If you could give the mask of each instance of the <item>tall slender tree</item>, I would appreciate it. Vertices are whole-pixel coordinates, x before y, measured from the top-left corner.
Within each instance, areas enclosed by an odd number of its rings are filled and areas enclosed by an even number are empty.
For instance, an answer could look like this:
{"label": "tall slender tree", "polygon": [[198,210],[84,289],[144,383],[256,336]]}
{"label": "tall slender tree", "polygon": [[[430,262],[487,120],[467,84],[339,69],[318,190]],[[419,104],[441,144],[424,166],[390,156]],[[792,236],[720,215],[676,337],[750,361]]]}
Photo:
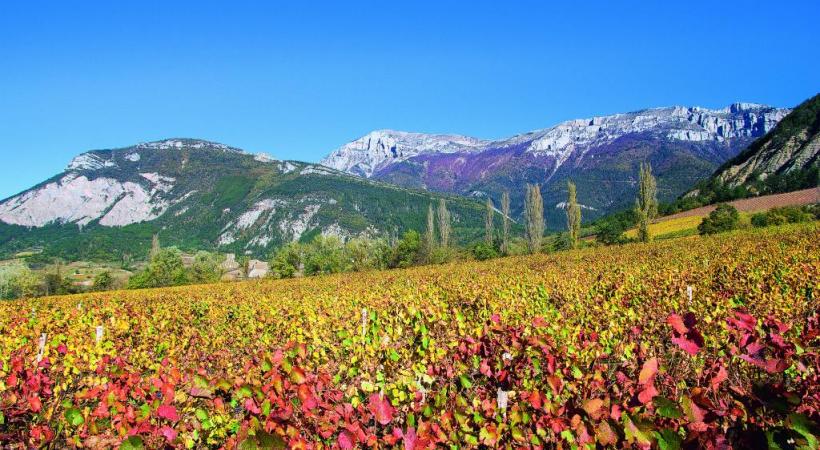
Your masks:
{"label": "tall slender tree", "polygon": [[505,191],[502,195],[502,201],[501,199],[502,207],[502,237],[501,250],[503,254],[507,254],[509,251],[509,241],[510,219],[510,199],[509,192]]}
{"label": "tall slender tree", "polygon": [[433,252],[436,244],[435,229],[435,217],[433,205],[429,203],[428,207],[427,220],[427,226],[425,234],[425,257],[429,263],[432,258]]}
{"label": "tall slender tree", "polygon": [[494,244],[493,243],[494,233],[494,225],[493,221],[494,217],[494,206],[492,201],[488,196],[486,204],[485,231],[485,242],[490,245]]}
{"label": "tall slender tree", "polygon": [[650,223],[654,220],[658,212],[657,192],[656,181],[652,174],[651,165],[641,163],[639,170],[639,178],[638,195],[636,200],[635,209],[638,216],[638,237],[641,242],[647,242],[651,240],[649,228]]}
{"label": "tall slender tree", "polygon": [[151,249],[149,255],[150,258],[152,258],[158,254],[161,249],[159,238],[158,234],[156,232],[152,237],[152,244]]}
{"label": "tall slender tree", "polygon": [[577,248],[579,239],[581,222],[581,208],[577,201],[576,186],[573,182],[568,181],[568,198],[566,206],[567,223],[570,240],[570,244],[573,249]]}
{"label": "tall slender tree", "polygon": [[527,190],[525,200],[525,217],[526,215],[525,229],[529,253],[536,253],[540,251],[541,247],[541,242],[543,237],[544,227],[543,202],[539,184],[527,184]]}
{"label": "tall slender tree", "polygon": [[440,199],[438,207],[438,221],[440,240],[440,245],[444,248],[448,248],[451,234],[451,217],[449,212],[447,209],[445,199]]}

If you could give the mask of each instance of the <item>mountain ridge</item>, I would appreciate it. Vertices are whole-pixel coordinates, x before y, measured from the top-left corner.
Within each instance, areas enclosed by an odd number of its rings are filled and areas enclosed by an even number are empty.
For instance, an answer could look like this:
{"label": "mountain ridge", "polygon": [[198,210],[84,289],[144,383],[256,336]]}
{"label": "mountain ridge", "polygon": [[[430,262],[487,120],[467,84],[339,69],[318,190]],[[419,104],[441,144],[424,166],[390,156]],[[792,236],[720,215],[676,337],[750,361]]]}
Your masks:
{"label": "mountain ridge", "polygon": [[429,204],[446,197],[457,224],[465,234],[473,233],[472,224],[481,224],[482,205],[471,200],[407,189],[357,177],[316,164],[272,159],[222,144],[196,139],[167,139],[114,149],[101,149],[85,152],[72,159],[64,171],[29,189],[0,202],[0,253],[7,255],[25,248],[59,246],[64,254],[99,255],[103,250],[117,253],[146,254],[152,233],[159,233],[164,243],[194,249],[209,249],[265,256],[273,247],[295,240],[307,240],[318,234],[345,236],[395,236],[409,228],[420,229]]}
{"label": "mountain ridge", "polygon": [[[773,128],[791,110],[752,103],[737,102],[720,109],[677,106],[645,109],[633,112],[564,121],[554,126],[495,140],[484,140],[460,135],[411,133],[395,136],[379,130],[377,145],[362,145],[373,141],[373,132],[338,148],[321,160],[321,164],[358,176],[382,180],[402,186],[479,197],[489,197],[498,202],[503,191],[511,191],[514,213],[521,212],[524,197],[517,194],[525,183],[541,183],[544,190],[549,225],[557,227],[563,223],[562,213],[558,207],[565,194],[563,186],[569,178],[579,182],[579,201],[591,207],[593,217],[625,207],[630,200],[630,190],[634,187],[637,164],[642,160],[652,163],[661,182],[662,200],[673,200],[753,141]],[[403,139],[409,134],[413,140]]]}

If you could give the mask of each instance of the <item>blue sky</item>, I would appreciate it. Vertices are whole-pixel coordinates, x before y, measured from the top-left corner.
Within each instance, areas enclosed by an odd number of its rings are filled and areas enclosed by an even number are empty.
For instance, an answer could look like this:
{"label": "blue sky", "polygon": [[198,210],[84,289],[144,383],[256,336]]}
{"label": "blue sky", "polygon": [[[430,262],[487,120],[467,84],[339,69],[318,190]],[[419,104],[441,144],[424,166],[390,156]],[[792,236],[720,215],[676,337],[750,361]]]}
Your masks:
{"label": "blue sky", "polygon": [[3,1],[0,5],[0,198],[5,198],[61,171],[71,157],[87,149],[116,147],[169,137],[199,137],[282,158],[315,161],[331,150],[374,129],[387,128],[428,132],[454,132],[484,138],[496,138],[550,126],[562,120],[675,104],[720,107],[739,100],[789,107],[820,91],[820,35],[816,27],[820,1],[799,2],[667,1],[504,2],[422,1],[407,2],[185,2]]}

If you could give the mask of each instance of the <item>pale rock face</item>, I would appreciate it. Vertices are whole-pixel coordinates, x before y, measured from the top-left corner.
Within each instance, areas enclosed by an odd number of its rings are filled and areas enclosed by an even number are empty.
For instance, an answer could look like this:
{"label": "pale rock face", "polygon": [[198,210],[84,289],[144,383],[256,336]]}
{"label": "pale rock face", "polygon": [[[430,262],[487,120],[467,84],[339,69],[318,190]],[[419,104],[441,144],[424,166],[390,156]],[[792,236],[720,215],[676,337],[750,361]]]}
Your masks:
{"label": "pale rock face", "polygon": [[270,155],[266,153],[259,153],[255,155],[254,156],[254,160],[258,162],[267,163],[275,162],[276,160]]}
{"label": "pale rock face", "polygon": [[222,144],[208,141],[192,139],[167,139],[160,141],[141,143],[136,146],[138,148],[165,150],[169,150],[186,148],[199,149],[213,149],[236,153],[244,153],[242,150]]}
{"label": "pale rock face", "polygon": [[140,177],[141,176],[151,182],[154,186],[154,191],[169,192],[173,189],[174,183],[176,179],[172,177],[167,177],[160,175],[157,173],[140,173]]}
{"label": "pale rock face", "polygon": [[410,133],[386,130],[376,131],[336,149],[322,161],[323,165],[352,174],[368,178],[383,168],[421,154],[442,153],[476,153],[491,149],[504,148],[524,145],[527,152],[534,155],[552,157],[556,160],[555,171],[577,150],[583,156],[588,149],[609,143],[625,135],[636,133],[656,133],[669,139],[698,142],[709,141],[722,142],[728,139],[751,136],[756,132],[768,132],[788,113],[790,109],[777,109],[750,103],[737,103],[721,109],[709,109],[697,107],[673,107],[649,109],[636,112],[566,121],[550,128],[542,129],[496,141],[486,141],[463,136]]}
{"label": "pale rock face", "polygon": [[303,168],[299,173],[301,175],[317,174],[322,175],[330,175],[333,173],[328,170],[324,168],[317,166],[310,165]]}
{"label": "pale rock face", "polygon": [[426,153],[451,153],[463,151],[470,151],[481,148],[487,142],[474,138],[457,135],[444,135],[416,133],[388,130],[378,130],[347,144],[334,151],[320,163],[338,170],[369,178],[378,170],[392,163],[403,161],[413,156]]}
{"label": "pale rock face", "polygon": [[129,154],[125,156],[125,159],[132,162],[136,162],[140,161],[141,157],[139,153],[133,152],[135,153],[129,153]]}
{"label": "pale rock face", "polygon": [[[560,202],[555,205],[556,210],[557,209],[566,209],[569,203],[565,202]],[[582,209],[592,210],[592,211],[596,210],[596,208],[586,205],[580,204],[579,202],[579,207]]]}
{"label": "pale rock face", "polygon": [[302,213],[298,214],[295,218],[283,220],[279,223],[279,227],[284,236],[289,236],[292,241],[297,241],[310,226],[314,217],[321,207],[319,204],[307,204],[304,208]]}
{"label": "pale rock face", "polygon": [[109,167],[116,167],[116,163],[114,161],[105,159],[93,153],[84,153],[72,159],[65,171],[82,170],[97,170]]}
{"label": "pale rock face", "polygon": [[275,213],[277,207],[285,205],[284,201],[277,199],[267,199],[258,202],[248,211],[242,214],[237,220],[234,227],[240,230],[244,230],[249,228],[257,222],[262,214],[269,211],[271,214]]}
{"label": "pale rock face", "polygon": [[110,227],[127,225],[152,220],[162,215],[169,206],[166,201],[155,199],[140,185],[132,182],[126,182],[122,184],[124,194],[121,198],[114,206],[100,221],[101,225]]}
{"label": "pale rock face", "polygon": [[50,183],[12,198],[0,205],[0,220],[9,224],[34,227],[41,227],[53,222],[64,223],[72,222],[84,225],[100,217],[124,192],[122,184],[110,178],[101,178],[90,180],[86,177],[69,174],[58,181]]}
{"label": "pale rock face", "polygon": [[84,225],[101,217],[100,224],[106,226],[121,226],[153,219],[162,214],[168,205],[163,201],[152,201],[152,197],[141,185],[131,182],[122,183],[114,179],[102,177],[92,180],[83,175],[69,174],[57,182],[50,183],[8,200],[0,205],[0,220],[6,223],[24,226],[41,227],[51,223],[74,223]]}
{"label": "pale rock face", "polygon": [[683,107],[657,108],[631,113],[566,121],[554,127],[529,133],[493,143],[493,147],[502,147],[530,142],[527,151],[539,155],[552,156],[558,158],[558,167],[577,149],[583,150],[605,144],[628,134],[649,132],[658,133],[670,139],[686,141],[711,141],[722,142],[728,139],[752,136],[755,127],[761,127],[763,134],[773,128],[789,111],[788,109],[773,109],[759,105],[747,104],[738,104],[723,109],[713,110],[698,107],[688,108]]}
{"label": "pale rock face", "polygon": [[336,237],[345,242],[350,237],[350,233],[343,229],[338,223],[333,223],[329,225],[322,228],[321,234],[324,236],[331,236]]}
{"label": "pale rock face", "polygon": [[281,163],[279,167],[282,172],[286,174],[291,172],[295,170],[296,166],[293,164],[289,162],[286,161]]}

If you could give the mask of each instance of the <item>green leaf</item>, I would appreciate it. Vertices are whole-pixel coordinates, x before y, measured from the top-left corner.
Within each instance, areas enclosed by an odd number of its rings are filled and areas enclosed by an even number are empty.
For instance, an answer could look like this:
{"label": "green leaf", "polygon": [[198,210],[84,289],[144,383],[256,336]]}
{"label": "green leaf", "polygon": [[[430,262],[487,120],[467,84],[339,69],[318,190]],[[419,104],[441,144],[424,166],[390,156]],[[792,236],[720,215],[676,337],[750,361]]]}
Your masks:
{"label": "green leaf", "polygon": [[120,446],[120,450],[143,450],[144,447],[142,439],[138,436],[132,436],[122,442]]}
{"label": "green leaf", "polygon": [[634,420],[627,414],[623,414],[624,431],[627,442],[632,444],[636,443],[642,446],[646,446],[652,444],[651,424],[644,422]]}
{"label": "green leaf", "polygon": [[196,409],[195,414],[199,421],[203,422],[208,419],[208,415],[206,411],[200,408]]}
{"label": "green leaf", "polygon": [[76,427],[84,423],[84,419],[82,414],[80,410],[76,408],[68,408],[64,413],[65,418],[70,425]]}
{"label": "green leaf", "polygon": [[658,445],[661,450],[680,450],[682,442],[682,438],[673,430],[669,429],[664,429],[659,432],[653,432],[653,434],[657,439]]}
{"label": "green leaf", "polygon": [[5,423],[5,419],[4,415],[0,410],[0,425],[6,424]]}
{"label": "green leaf", "polygon": [[682,417],[683,413],[675,402],[666,398],[662,397],[655,397],[653,400],[657,413],[662,416],[667,418],[676,419]]}
{"label": "green leaf", "polygon": [[801,448],[805,448],[813,450],[818,450],[819,447],[817,435],[815,435],[816,427],[809,418],[802,414],[790,414],[787,421],[790,428],[801,435],[806,439],[806,446]]}
{"label": "green leaf", "polygon": [[461,384],[464,389],[469,389],[472,387],[472,383],[467,376],[463,375],[459,375],[459,380]]}
{"label": "green leaf", "polygon": [[267,450],[274,449],[282,449],[286,448],[286,443],[280,436],[259,431],[254,436],[250,436],[241,442],[238,447],[241,450],[259,450],[263,449]]}

